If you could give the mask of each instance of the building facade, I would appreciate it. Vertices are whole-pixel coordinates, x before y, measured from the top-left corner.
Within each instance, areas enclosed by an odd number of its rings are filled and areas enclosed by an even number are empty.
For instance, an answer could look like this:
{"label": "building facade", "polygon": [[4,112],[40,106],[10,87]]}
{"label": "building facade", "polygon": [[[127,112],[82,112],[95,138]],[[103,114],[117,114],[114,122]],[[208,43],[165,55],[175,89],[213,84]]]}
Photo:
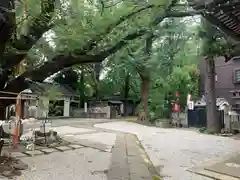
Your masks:
{"label": "building facade", "polygon": [[[230,60],[227,62],[225,62],[225,58],[221,57],[215,59],[215,72],[216,70],[215,79],[216,94],[217,98],[225,98],[231,105],[233,110],[239,111],[240,113],[240,57],[235,57]],[[200,74],[200,95],[204,95],[205,68],[205,64],[203,59],[201,59],[199,64]]]}

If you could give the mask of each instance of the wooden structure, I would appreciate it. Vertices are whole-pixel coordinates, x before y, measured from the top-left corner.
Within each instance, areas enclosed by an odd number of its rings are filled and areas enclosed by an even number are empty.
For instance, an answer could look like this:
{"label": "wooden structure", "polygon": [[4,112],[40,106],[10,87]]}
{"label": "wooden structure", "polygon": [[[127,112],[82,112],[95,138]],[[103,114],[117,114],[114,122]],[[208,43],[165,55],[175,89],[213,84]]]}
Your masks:
{"label": "wooden structure", "polygon": [[[19,144],[20,136],[22,135],[23,131],[22,119],[23,117],[23,100],[25,100],[21,95],[21,93],[17,94],[19,93],[8,92],[2,91],[0,93],[9,95],[9,97],[5,96],[4,97],[0,97],[0,99],[9,99],[16,100],[15,107],[15,120],[13,120],[13,124],[12,124],[11,120],[6,123],[9,123],[8,128],[9,126],[9,131],[7,132],[5,132],[3,128],[3,124],[1,124],[1,130],[0,128],[1,138],[10,138],[10,142],[11,142],[12,142],[13,148],[17,148],[18,144]],[[1,141],[1,146],[3,145],[4,141]],[[11,126],[13,125],[13,130]],[[9,144],[10,146],[11,144],[9,142]],[[11,96],[14,95],[15,97]]]}
{"label": "wooden structure", "polygon": [[195,9],[201,11],[203,16],[210,22],[215,25],[221,30],[232,37],[236,40],[240,41],[240,1],[238,0],[189,0],[192,4],[194,8]]}
{"label": "wooden structure", "polygon": [[210,22],[215,25],[221,30],[232,37],[236,40],[240,41],[240,2],[237,0],[187,0],[190,2],[194,9],[201,11],[202,15]]}
{"label": "wooden structure", "polygon": [[[29,100],[24,102],[25,107],[24,112],[25,112],[24,117],[27,118],[31,117],[40,118],[44,118],[48,116],[54,116],[54,114],[51,114],[50,109],[51,111],[51,102],[57,102],[55,101],[61,102],[61,106],[58,106],[61,108],[61,112],[59,116],[62,116],[67,117],[71,116],[71,105],[79,106],[80,100],[79,102],[80,97],[77,93],[69,87],[65,85],[61,85],[56,83],[43,83],[33,82],[29,85],[29,89],[26,90],[21,93],[27,100],[29,97]],[[34,113],[29,110],[33,108],[33,106],[36,112]],[[35,100],[33,99],[35,96]]]}

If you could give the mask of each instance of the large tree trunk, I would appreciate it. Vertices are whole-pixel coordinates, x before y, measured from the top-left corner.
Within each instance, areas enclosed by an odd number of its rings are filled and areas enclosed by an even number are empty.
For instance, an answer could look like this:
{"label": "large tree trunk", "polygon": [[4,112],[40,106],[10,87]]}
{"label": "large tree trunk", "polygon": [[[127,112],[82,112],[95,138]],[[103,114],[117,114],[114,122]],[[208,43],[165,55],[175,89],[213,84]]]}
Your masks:
{"label": "large tree trunk", "polygon": [[205,58],[206,68],[205,66],[206,71],[205,76],[205,87],[206,105],[207,124],[207,128],[210,132],[219,133],[221,130],[220,120],[217,117],[216,97],[215,88],[215,67],[214,58],[211,56]]}
{"label": "large tree trunk", "polygon": [[149,93],[150,79],[148,78],[143,78],[141,84],[141,98],[143,107],[143,111],[139,118],[140,118],[141,121],[145,120],[146,122],[149,118],[148,107],[148,97]]}
{"label": "large tree trunk", "polygon": [[94,72],[95,78],[94,76],[95,80],[95,94],[96,100],[100,100],[99,88],[100,74],[102,68],[102,64],[100,63],[96,63],[94,66]]}
{"label": "large tree trunk", "polygon": [[149,88],[150,86],[150,76],[146,76],[146,75],[147,70],[145,73],[145,76],[141,76],[141,89],[140,93],[141,97],[141,107],[140,111],[138,115],[138,120],[143,121],[147,121],[149,120],[148,105]]}
{"label": "large tree trunk", "polygon": [[127,106],[128,102],[127,104],[128,100],[130,87],[130,74],[128,73],[125,78],[124,91],[124,116],[127,116]]}
{"label": "large tree trunk", "polygon": [[143,107],[143,112],[139,114],[139,115],[138,119],[147,121],[149,120],[148,107],[148,98],[150,82],[150,72],[148,68],[146,66],[150,57],[151,57],[152,51],[153,40],[154,36],[152,32],[148,34],[145,43],[145,54],[146,56],[144,60],[144,64],[143,62],[138,70],[138,72],[141,78],[141,99]]}
{"label": "large tree trunk", "polygon": [[84,108],[85,98],[85,93],[84,95],[85,90],[84,79],[84,71],[82,67],[80,78],[80,108]]}

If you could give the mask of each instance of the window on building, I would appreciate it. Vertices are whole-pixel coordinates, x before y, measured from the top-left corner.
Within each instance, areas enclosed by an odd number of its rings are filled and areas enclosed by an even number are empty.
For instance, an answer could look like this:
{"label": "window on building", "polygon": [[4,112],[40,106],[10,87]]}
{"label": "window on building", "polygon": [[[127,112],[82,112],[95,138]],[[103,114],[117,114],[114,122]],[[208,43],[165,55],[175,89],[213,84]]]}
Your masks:
{"label": "window on building", "polygon": [[216,73],[215,75],[215,81],[217,82],[218,81],[218,77]]}
{"label": "window on building", "polygon": [[240,69],[236,69],[235,71],[234,69],[234,82],[236,83],[240,83]]}

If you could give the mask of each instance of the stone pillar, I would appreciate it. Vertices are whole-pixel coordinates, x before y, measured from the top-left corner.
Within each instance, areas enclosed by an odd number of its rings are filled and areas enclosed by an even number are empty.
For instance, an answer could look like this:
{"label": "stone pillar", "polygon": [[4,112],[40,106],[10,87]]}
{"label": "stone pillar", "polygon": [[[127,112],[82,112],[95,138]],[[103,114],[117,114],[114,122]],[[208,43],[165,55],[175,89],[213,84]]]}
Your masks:
{"label": "stone pillar", "polygon": [[70,115],[70,98],[69,97],[65,97],[64,100],[64,111],[63,116],[65,117],[69,117]]}

